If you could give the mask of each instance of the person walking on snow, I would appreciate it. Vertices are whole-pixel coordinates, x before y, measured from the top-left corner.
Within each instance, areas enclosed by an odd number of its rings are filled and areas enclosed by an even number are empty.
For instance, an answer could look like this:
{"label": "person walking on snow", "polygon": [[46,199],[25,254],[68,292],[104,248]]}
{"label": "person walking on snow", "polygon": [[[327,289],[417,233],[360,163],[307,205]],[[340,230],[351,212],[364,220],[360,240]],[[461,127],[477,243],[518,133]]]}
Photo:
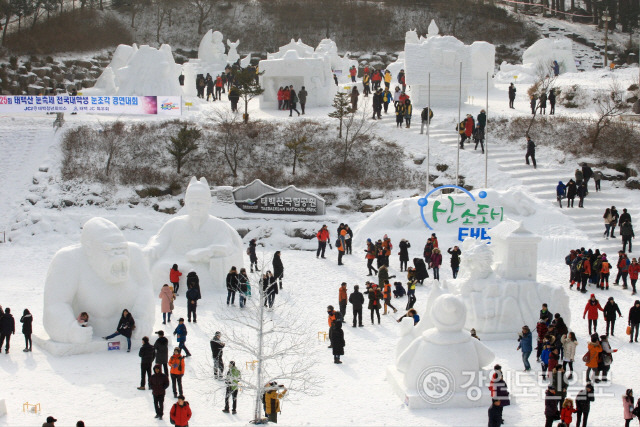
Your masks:
{"label": "person walking on snow", "polygon": [[605,212],[603,215],[605,230],[603,236],[604,237],[608,240],[610,235],[611,226],[612,220],[613,222],[613,217],[611,213],[611,209],[610,208],[606,208]]}
{"label": "person walking on snow", "polygon": [[145,336],[141,339],[143,343],[139,351],[139,356],[141,359],[141,381],[138,390],[145,390],[145,373],[148,378],[149,384],[151,389],[151,367],[155,357],[155,351],[154,347],[149,342],[149,338]]}
{"label": "person walking on snow", "polygon": [[320,257],[324,259],[325,257],[325,253],[326,247],[329,242],[330,234],[326,224],[321,228],[316,235],[318,242],[318,247],[316,255],[316,259]]}
{"label": "person walking on snow", "polygon": [[577,187],[575,181],[572,179],[570,179],[566,186],[567,190],[567,208],[571,207],[572,208],[574,204],[574,200],[577,193]]}
{"label": "person walking on snow", "polygon": [[185,345],[187,334],[187,329],[184,323],[184,318],[179,318],[179,324],[174,331],[173,335],[175,335],[179,344],[179,349],[185,351],[186,357],[190,357],[191,354]]}
{"label": "person walking on snow", "polygon": [[236,414],[237,404],[237,398],[239,385],[241,378],[241,373],[237,368],[234,361],[229,361],[229,369],[226,375],[225,383],[226,387],[225,400],[225,408],[221,411],[229,414],[229,398],[231,397],[233,402],[232,407],[232,414]]}
{"label": "person walking on snow", "polygon": [[155,357],[155,361],[156,365],[162,366],[165,375],[169,375],[168,364],[168,339],[164,335],[164,331],[160,330],[155,333],[159,336],[158,337],[154,344]]}
{"label": "person walking on snow", "polygon": [[458,271],[459,271],[461,251],[458,246],[454,246],[453,249],[449,248],[447,252],[451,255],[451,261],[450,261],[453,277],[454,279],[457,278]]}
{"label": "person walking on snow", "polygon": [[617,304],[614,300],[614,297],[609,297],[608,300],[603,309],[603,313],[606,324],[606,337],[611,333],[612,336],[615,336],[614,331],[616,319],[616,311],[621,318],[622,316],[621,312]]}
{"label": "person walking on snow", "polygon": [[346,309],[348,300],[347,295],[347,284],[346,282],[342,282],[340,287],[339,290],[339,309],[342,319],[345,319],[346,313]]}
{"label": "person walking on snow", "polygon": [[154,402],[154,406],[156,414],[155,418],[162,420],[164,408],[164,401],[166,390],[170,385],[168,376],[161,372],[161,364],[156,364],[153,369],[154,372],[149,379],[149,388],[151,389]]}
{"label": "person walking on snow", "polygon": [[626,253],[626,249],[627,243],[629,246],[629,253],[633,252],[632,251],[632,241],[635,237],[633,228],[631,222],[627,221],[623,222],[621,218],[621,224],[619,232],[622,238],[622,242],[623,246],[622,251]]}
{"label": "person walking on snow", "polygon": [[589,334],[592,335],[592,325],[593,327],[593,333],[597,333],[598,311],[604,311],[600,305],[598,300],[596,299],[595,294],[591,294],[590,298],[585,307],[583,315],[583,319],[588,316],[588,326]]}
{"label": "person walking on snow", "polygon": [[631,263],[629,266],[629,277],[631,282],[632,288],[632,295],[636,295],[636,284],[638,279],[638,275],[640,272],[640,264],[638,263],[636,258],[633,258]]}
{"label": "person walking on snow", "polygon": [[528,136],[526,136],[527,142],[527,150],[525,158],[526,164],[529,165],[529,159],[530,157],[533,164],[535,170],[536,167],[537,168],[535,156],[535,146],[536,146],[533,140]]}
{"label": "person walking on snow", "polygon": [[363,327],[362,320],[362,307],[364,303],[364,296],[359,290],[359,285],[354,285],[354,291],[350,294],[349,299],[350,304],[351,302],[353,313],[353,320],[352,327],[356,327],[357,322],[359,327]]}
{"label": "person walking on snow", "polygon": [[638,343],[638,335],[640,323],[640,300],[636,300],[633,306],[630,308],[628,316],[628,325],[630,328],[630,343],[634,342]]}
{"label": "person walking on snow", "polygon": [[174,303],[173,302],[175,298],[173,289],[168,285],[164,284],[161,290],[158,298],[161,299],[161,310],[163,318],[163,325],[165,325],[167,321],[170,322],[173,307]]}
{"label": "person walking on snow", "polygon": [[170,270],[170,281],[173,287],[173,291],[177,296],[178,294],[180,277],[182,276],[182,272],[179,271],[178,266],[177,264],[173,264],[172,268]]}
{"label": "person walking on snow", "polygon": [[528,359],[532,351],[532,334],[528,326],[524,325],[518,339],[519,344],[517,349],[522,351],[522,358],[524,366],[524,371],[527,372],[531,370],[531,367]]}
{"label": "person walking on snow", "polygon": [[559,181],[557,186],[556,188],[557,200],[560,208],[562,208],[562,199],[567,196],[566,195],[566,188],[565,184],[561,181]]}
{"label": "person walking on snow", "polygon": [[183,393],[182,384],[182,378],[184,374],[185,370],[185,366],[184,359],[180,353],[180,349],[176,347],[169,361],[172,386],[174,397],[177,397],[178,395]]}
{"label": "person walking on snow", "polygon": [[225,343],[221,341],[221,332],[216,331],[213,338],[210,342],[210,346],[212,353],[213,364],[214,374],[214,379],[220,380],[223,379],[224,368],[223,357],[223,348],[225,347]]}
{"label": "person walking on snow", "polygon": [[183,395],[180,395],[177,402],[173,405],[170,411],[170,418],[175,427],[188,427],[188,422],[192,416],[192,412],[188,403]]}
{"label": "person walking on snow", "polygon": [[[15,335],[15,321],[9,307],[5,307],[4,313],[0,318],[0,353],[3,342],[6,340],[5,349],[5,354],[9,354],[10,345],[10,341],[11,335]],[[2,314],[1,307],[0,308],[0,314]]]}

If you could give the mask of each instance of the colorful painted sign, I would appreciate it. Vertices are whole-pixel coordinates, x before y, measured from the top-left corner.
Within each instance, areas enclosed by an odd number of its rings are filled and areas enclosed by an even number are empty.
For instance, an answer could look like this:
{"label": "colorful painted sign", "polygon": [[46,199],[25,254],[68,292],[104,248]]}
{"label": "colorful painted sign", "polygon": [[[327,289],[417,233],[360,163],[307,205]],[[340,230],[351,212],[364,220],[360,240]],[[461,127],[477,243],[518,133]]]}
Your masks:
{"label": "colorful painted sign", "polygon": [[181,116],[181,97],[177,96],[78,96],[56,95],[54,96],[0,96],[0,113],[72,113],[134,115],[158,115]]}
{"label": "colorful painted sign", "polygon": [[108,351],[119,350],[120,350],[120,341],[115,341],[117,342],[108,342]]}
{"label": "colorful painted sign", "polygon": [[[421,210],[422,219],[428,229],[435,231],[439,228],[452,224],[458,227],[458,240],[462,241],[469,237],[486,241],[490,244],[490,238],[488,231],[492,226],[496,225],[504,219],[504,207],[493,207],[485,200],[487,196],[486,191],[479,191],[477,198],[469,191],[462,187],[454,185],[445,185],[431,190],[425,197],[418,200]],[[470,199],[462,201],[459,197],[451,195],[430,198],[434,193],[438,193],[447,188],[458,189]]]}

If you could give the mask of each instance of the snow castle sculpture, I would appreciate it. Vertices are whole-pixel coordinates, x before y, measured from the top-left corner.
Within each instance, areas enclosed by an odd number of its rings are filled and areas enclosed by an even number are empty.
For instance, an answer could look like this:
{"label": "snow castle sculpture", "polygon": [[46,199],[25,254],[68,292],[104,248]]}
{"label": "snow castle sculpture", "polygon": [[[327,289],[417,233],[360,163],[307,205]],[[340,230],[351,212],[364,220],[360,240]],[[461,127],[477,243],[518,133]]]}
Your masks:
{"label": "snow castle sculpture", "polygon": [[[84,224],[79,244],[63,248],[57,252],[50,264],[45,281],[43,325],[51,340],[58,343],[81,344],[88,344],[95,338],[99,338],[115,331],[123,309],[128,309],[136,320],[135,339],[152,333],[154,320],[155,300],[147,265],[140,246],[126,241],[120,229],[113,223],[103,218],[96,217],[91,219]],[[89,313],[89,326],[81,328],[76,319],[81,312]]]}
{"label": "snow castle sculpture", "polygon": [[465,407],[488,406],[490,398],[488,390],[468,386],[478,384],[480,376],[484,377],[483,368],[494,360],[494,353],[479,341],[471,337],[464,327],[466,319],[466,306],[457,296],[446,294],[438,297],[429,311],[428,318],[433,326],[414,339],[398,357],[396,365],[388,368],[387,377],[396,391],[412,409],[443,407]]}
{"label": "snow castle sculpture", "polygon": [[439,36],[436,22],[432,20],[427,37],[419,37],[415,31],[408,31],[405,38],[404,65],[407,84],[410,88],[414,106],[426,106],[429,101],[429,86],[428,77],[431,72],[431,92],[430,101],[432,106],[438,107],[443,106],[447,107],[457,105],[459,93],[460,71],[460,64],[462,64],[462,102],[466,100],[468,91],[475,87],[485,88],[487,81],[487,72],[490,76],[489,85],[493,84],[491,80],[494,71],[495,55],[495,46],[487,42],[477,41],[470,45],[466,45],[453,36]]}
{"label": "snow castle sculpture", "polygon": [[[196,271],[200,279],[201,288],[224,289],[226,276],[232,266],[241,267],[243,263],[243,246],[242,241],[236,230],[224,221],[207,213],[211,205],[211,191],[205,178],[197,179],[192,177],[185,195],[185,208],[186,214],[175,217],[166,222],[154,237],[150,239],[144,250],[150,262],[154,288],[159,288],[163,284],[168,282],[168,275],[171,267],[175,262],[183,272]],[[186,274],[182,274],[181,283],[186,282]]]}

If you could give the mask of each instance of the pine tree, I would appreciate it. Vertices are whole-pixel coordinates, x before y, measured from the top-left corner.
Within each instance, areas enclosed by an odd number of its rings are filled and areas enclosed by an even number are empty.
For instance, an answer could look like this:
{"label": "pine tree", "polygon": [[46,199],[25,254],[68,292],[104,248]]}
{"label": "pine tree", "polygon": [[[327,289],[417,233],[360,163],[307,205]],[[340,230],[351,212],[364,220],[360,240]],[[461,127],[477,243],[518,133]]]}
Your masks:
{"label": "pine tree", "polygon": [[339,119],[339,138],[342,138],[343,121],[345,117],[354,112],[354,109],[352,108],[348,93],[344,92],[338,92],[335,96],[333,102],[334,111],[328,114],[329,117]]}
{"label": "pine tree", "polygon": [[189,128],[185,124],[178,133],[176,137],[171,137],[167,148],[170,154],[176,159],[177,167],[177,172],[179,175],[182,166],[187,155],[198,148],[197,141],[201,136],[201,131],[196,128]]}

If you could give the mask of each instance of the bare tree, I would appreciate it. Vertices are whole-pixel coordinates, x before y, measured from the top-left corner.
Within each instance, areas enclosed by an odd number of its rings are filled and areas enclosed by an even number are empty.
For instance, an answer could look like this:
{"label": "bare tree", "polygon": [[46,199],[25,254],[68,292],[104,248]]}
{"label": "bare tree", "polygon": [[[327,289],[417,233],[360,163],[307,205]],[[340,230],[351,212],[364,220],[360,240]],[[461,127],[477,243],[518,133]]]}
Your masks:
{"label": "bare tree", "polygon": [[552,87],[556,79],[556,77],[550,67],[550,65],[540,60],[536,65],[536,81],[533,86],[530,87],[528,91],[529,96],[533,96],[537,99],[530,122],[525,133],[525,136],[529,137],[529,132],[535,121],[537,113],[540,107],[540,94],[547,94]]}
{"label": "bare tree", "polygon": [[598,145],[601,132],[611,124],[611,119],[622,114],[625,108],[623,101],[624,92],[621,87],[618,81],[614,78],[611,82],[609,88],[598,96],[595,101],[597,114],[597,119],[589,131],[589,139],[592,147]]}
{"label": "bare tree", "polygon": [[312,153],[315,149],[312,143],[313,143],[314,135],[320,130],[320,126],[316,123],[306,120],[298,122],[293,122],[289,124],[287,134],[294,135],[291,139],[285,142],[285,147],[289,150],[293,157],[292,162],[292,175],[296,175],[296,164],[303,164],[306,160],[308,155]]}
{"label": "bare tree", "polygon": [[242,127],[237,114],[234,114],[225,109],[218,109],[214,111],[212,118],[215,124],[216,135],[210,140],[208,145],[209,149],[218,154],[222,155],[230,169],[234,178],[238,178],[238,170],[241,160],[248,157],[252,148],[251,141],[245,137]]}
{"label": "bare tree", "polygon": [[102,149],[105,153],[107,157],[105,169],[105,174],[108,178],[114,161],[122,150],[126,140],[127,130],[125,124],[119,120],[111,124],[102,124],[102,128],[103,142]]}
{"label": "bare tree", "polygon": [[339,139],[339,143],[341,152],[341,159],[343,170],[345,169],[352,152],[358,146],[366,144],[371,141],[371,131],[377,122],[369,120],[367,112],[368,102],[365,102],[359,110],[351,110],[346,116],[343,121],[344,131],[343,137]]}
{"label": "bare tree", "polygon": [[190,0],[189,3],[196,8],[196,12],[198,25],[198,34],[201,34],[203,31],[203,27],[206,20],[209,16],[213,8],[214,4],[214,0]]}
{"label": "bare tree", "polygon": [[[216,327],[208,326],[209,331],[221,330],[226,352],[234,355],[237,365],[243,372],[238,386],[244,391],[250,391],[254,396],[254,423],[264,423],[262,407],[262,397],[272,381],[285,386],[288,392],[285,398],[294,399],[300,395],[317,395],[321,380],[315,372],[316,358],[310,349],[314,346],[316,337],[312,333],[313,327],[303,315],[304,309],[291,298],[278,294],[272,307],[268,307],[268,291],[263,290],[261,273],[250,274],[251,297],[246,298],[246,305],[240,310],[220,309]],[[206,378],[211,378],[212,369],[203,367],[199,372]],[[236,360],[240,354],[245,361],[244,366]],[[268,268],[263,256],[262,271]],[[223,390],[225,386],[220,384],[218,391]]]}

